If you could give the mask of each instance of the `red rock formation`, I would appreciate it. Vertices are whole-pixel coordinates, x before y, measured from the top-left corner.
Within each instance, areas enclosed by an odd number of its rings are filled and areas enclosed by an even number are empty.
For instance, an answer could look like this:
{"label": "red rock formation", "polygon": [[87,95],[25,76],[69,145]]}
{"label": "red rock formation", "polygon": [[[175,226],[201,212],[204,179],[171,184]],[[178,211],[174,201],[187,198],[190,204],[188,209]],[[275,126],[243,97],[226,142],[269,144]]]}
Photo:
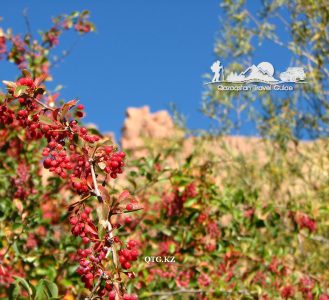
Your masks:
{"label": "red rock formation", "polygon": [[121,144],[124,150],[128,150],[137,149],[143,147],[145,138],[159,139],[172,136],[174,133],[174,124],[172,119],[167,111],[159,111],[155,113],[151,113],[148,106],[145,106],[141,108],[128,108],[126,112],[126,117],[122,131],[122,135]]}

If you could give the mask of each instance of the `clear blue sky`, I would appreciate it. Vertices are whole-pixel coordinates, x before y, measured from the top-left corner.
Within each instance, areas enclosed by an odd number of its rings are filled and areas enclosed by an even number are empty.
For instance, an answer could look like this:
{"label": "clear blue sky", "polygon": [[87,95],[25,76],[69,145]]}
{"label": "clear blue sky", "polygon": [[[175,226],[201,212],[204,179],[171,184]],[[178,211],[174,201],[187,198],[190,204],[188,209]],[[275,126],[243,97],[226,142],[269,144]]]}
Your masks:
{"label": "clear blue sky", "polygon": [[[67,100],[78,97],[81,103],[85,104],[88,115],[85,121],[96,123],[102,131],[113,131],[118,136],[124,120],[125,109],[130,106],[137,107],[149,105],[152,111],[169,108],[169,102],[175,102],[179,110],[188,117],[188,125],[192,128],[206,127],[208,122],[198,111],[203,90],[203,82],[202,75],[209,71],[209,67],[215,58],[213,52],[216,34],[221,29],[219,1],[215,0],[129,0],[70,1],[60,0],[50,1],[13,0],[1,6],[0,15],[4,18],[0,26],[13,28],[15,32],[25,32],[26,28],[22,14],[23,9],[28,8],[32,30],[47,29],[50,25],[50,17],[76,10],[88,9],[91,13],[91,19],[96,24],[97,32],[83,37],[78,43],[69,57],[61,64],[53,70],[54,84],[63,84],[65,88],[60,95]],[[259,61],[267,60],[285,67],[289,62],[289,57],[283,58],[284,53],[268,51],[260,51],[258,57]],[[0,78],[9,80],[17,75],[13,66],[0,61]],[[76,41],[75,34],[65,34],[61,47],[64,51]],[[247,129],[241,133],[250,134]],[[255,1],[249,1],[253,7]]]}

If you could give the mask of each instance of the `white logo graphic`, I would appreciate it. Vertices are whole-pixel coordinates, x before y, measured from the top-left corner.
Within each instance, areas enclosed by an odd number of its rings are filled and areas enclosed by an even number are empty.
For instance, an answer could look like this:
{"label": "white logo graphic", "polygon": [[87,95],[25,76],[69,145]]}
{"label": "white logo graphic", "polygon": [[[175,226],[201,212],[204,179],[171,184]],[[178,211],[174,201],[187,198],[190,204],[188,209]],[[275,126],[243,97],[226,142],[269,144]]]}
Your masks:
{"label": "white logo graphic", "polygon": [[[285,83],[306,83],[305,80],[306,76],[303,67],[289,67],[286,71],[279,74],[279,79],[274,77],[275,73],[274,67],[271,63],[267,62],[262,62],[257,65],[253,65],[249,67],[244,71],[239,74],[233,72],[229,73],[225,79],[224,74],[224,68],[219,60],[217,60],[211,65],[211,70],[214,74],[212,81],[205,84],[222,83],[227,85],[225,89],[221,84],[219,87],[220,89],[233,90],[250,90],[250,86],[248,89],[245,85],[242,89],[241,84],[247,84],[254,83],[270,85],[267,88],[254,86],[254,89],[263,90],[272,90],[272,86],[274,90],[293,90],[293,86],[283,86],[279,87],[278,85]],[[232,85],[233,84],[239,84],[241,85]],[[222,80],[219,79],[222,77]]]}

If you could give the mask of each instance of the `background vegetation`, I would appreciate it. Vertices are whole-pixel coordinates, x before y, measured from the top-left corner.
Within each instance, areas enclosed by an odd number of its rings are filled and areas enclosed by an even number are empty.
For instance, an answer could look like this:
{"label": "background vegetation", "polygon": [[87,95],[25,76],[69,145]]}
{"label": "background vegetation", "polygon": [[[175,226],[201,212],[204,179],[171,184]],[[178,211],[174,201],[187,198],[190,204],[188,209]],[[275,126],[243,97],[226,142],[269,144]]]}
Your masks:
{"label": "background vegetation", "polygon": [[[244,0],[226,0],[221,2],[225,22],[216,42],[215,56],[230,63],[226,70],[240,71],[254,60],[255,47],[262,43],[273,43],[291,50],[293,65],[306,67],[308,84],[296,87],[294,92],[285,93],[263,92],[220,92],[214,87],[205,90],[201,111],[214,121],[210,131],[191,132],[178,122],[175,134],[167,139],[145,139],[145,148],[127,152],[125,175],[117,182],[113,181],[106,183],[106,188],[112,196],[125,187],[144,206],[134,216],[118,215],[115,222],[123,225],[115,234],[122,240],[128,238],[138,241],[140,255],[133,267],[131,278],[123,285],[128,294],[134,293],[143,299],[329,299],[328,250],[329,246],[328,133],[328,104],[329,46],[328,31],[329,7],[326,0],[264,1],[258,12],[250,12]],[[3,123],[0,133],[1,139],[0,196],[1,239],[0,291],[3,299],[48,298],[81,299],[88,294],[76,272],[77,264],[75,257],[76,250],[81,247],[81,241],[71,236],[67,219],[67,206],[72,203],[72,189],[57,177],[43,178],[41,165],[44,140],[25,142],[21,131],[12,130]],[[241,152],[229,144],[228,134],[247,123],[256,129],[259,137],[248,140],[249,147]],[[51,51],[46,49],[39,57],[27,57],[25,66],[36,76],[43,74]],[[174,256],[176,263],[145,263],[145,256]],[[17,44],[2,54],[20,67],[21,62],[17,56]],[[286,27],[287,36],[281,37],[278,25]],[[10,41],[10,33],[4,30],[1,35]],[[186,143],[193,146],[187,150]],[[54,100],[48,97],[48,104]]]}

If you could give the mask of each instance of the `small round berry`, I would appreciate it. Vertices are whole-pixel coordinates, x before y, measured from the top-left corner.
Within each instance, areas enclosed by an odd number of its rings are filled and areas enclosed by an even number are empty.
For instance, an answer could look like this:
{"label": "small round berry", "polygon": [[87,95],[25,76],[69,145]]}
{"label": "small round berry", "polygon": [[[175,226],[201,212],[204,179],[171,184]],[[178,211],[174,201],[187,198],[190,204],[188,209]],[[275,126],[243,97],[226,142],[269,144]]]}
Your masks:
{"label": "small round berry", "polygon": [[123,264],[127,261],[125,257],[123,256],[119,256],[119,260],[121,264]]}
{"label": "small round berry", "polygon": [[78,218],[75,216],[69,219],[71,220],[69,221],[71,225],[76,225],[78,222]]}
{"label": "small round berry", "polygon": [[123,265],[123,266],[125,269],[129,269],[131,266],[132,265],[128,262],[125,262]]}
{"label": "small round berry", "polygon": [[131,211],[133,210],[133,204],[130,203],[126,205],[126,210]]}
{"label": "small round berry", "polygon": [[85,245],[86,244],[90,242],[90,239],[89,238],[85,236],[86,237],[83,237],[82,241]]}

